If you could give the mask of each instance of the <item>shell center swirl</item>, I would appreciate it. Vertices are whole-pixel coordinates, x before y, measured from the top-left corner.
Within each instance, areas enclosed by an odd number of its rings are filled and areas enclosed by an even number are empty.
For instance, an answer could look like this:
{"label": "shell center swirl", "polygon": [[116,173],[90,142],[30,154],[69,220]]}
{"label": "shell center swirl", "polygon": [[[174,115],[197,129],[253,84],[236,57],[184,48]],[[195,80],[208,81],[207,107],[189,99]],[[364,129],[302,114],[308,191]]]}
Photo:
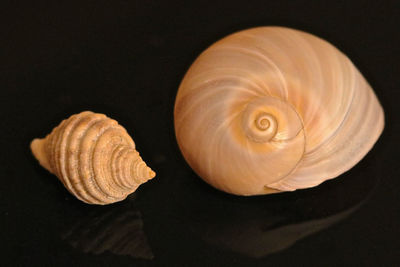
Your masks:
{"label": "shell center swirl", "polygon": [[270,141],[276,135],[278,127],[278,122],[274,115],[268,112],[268,106],[260,106],[257,102],[248,104],[243,113],[242,123],[242,127],[247,137],[254,142],[259,143],[264,143]]}
{"label": "shell center swirl", "polygon": [[259,130],[264,131],[268,130],[270,126],[271,127],[274,127],[276,123],[276,121],[272,115],[266,113],[262,113],[258,115],[255,121],[255,125]]}

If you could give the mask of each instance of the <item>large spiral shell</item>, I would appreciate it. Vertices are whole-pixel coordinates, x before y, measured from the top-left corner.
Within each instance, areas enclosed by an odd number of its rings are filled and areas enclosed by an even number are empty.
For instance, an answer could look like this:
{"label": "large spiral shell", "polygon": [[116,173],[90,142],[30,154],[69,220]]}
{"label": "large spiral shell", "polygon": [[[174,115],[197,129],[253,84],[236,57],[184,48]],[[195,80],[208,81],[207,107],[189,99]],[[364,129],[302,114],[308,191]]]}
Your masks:
{"label": "large spiral shell", "polygon": [[154,177],[156,175],[142,160],[135,148],[135,143],[122,126],[116,121],[109,118],[104,115],[87,111],[72,116],[60,123],[46,138],[33,140],[31,144],[31,150],[42,166],[52,173],[56,175],[68,190],[79,199],[90,204],[108,204],[123,200],[141,184]]}
{"label": "large spiral shell", "polygon": [[231,35],[215,43],[200,55],[187,72],[178,90],[174,112],[176,137],[184,157],[197,174],[214,187],[227,192],[240,195],[255,195],[313,187],[348,170],[361,160],[372,147],[383,130],[384,122],[383,111],[372,89],[350,60],[331,44],[313,35],[296,30],[280,27],[261,27],[242,31]]}

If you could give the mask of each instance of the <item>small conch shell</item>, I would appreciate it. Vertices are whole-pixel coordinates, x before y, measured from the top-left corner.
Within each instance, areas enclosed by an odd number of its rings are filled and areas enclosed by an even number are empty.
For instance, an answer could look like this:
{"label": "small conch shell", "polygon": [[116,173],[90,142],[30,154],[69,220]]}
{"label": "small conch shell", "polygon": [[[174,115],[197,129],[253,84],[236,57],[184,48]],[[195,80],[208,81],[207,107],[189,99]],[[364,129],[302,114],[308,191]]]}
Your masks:
{"label": "small conch shell", "polygon": [[31,150],[42,166],[52,173],[56,175],[68,190],[79,199],[89,204],[98,204],[102,205],[124,200],[128,195],[136,190],[139,185],[154,177],[156,175],[142,160],[135,148],[135,144],[124,128],[115,121],[102,114],[87,111],[74,115],[63,121],[48,135],[43,139],[34,139],[31,144]]}
{"label": "small conch shell", "polygon": [[191,66],[180,85],[175,101],[174,120],[176,137],[183,156],[196,173],[208,183],[225,192],[240,195],[258,195],[313,187],[350,169],[364,157],[378,139],[384,127],[384,113],[371,87],[349,59],[331,44],[311,34],[283,27],[259,27],[235,33],[215,43],[201,54]]}

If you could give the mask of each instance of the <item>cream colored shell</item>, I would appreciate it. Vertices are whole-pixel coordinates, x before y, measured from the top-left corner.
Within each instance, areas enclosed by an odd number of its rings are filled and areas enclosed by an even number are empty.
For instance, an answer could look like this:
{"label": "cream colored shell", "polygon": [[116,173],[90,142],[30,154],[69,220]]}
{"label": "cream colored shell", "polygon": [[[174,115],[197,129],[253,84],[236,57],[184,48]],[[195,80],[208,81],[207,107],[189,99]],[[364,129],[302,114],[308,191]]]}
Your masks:
{"label": "cream colored shell", "polygon": [[141,184],[154,177],[155,173],[144,163],[135,148],[135,143],[122,126],[116,121],[109,118],[104,115],[87,111],[72,116],[65,120],[43,139],[34,139],[31,144],[31,150],[42,166],[52,173],[56,175],[68,190],[79,199],[87,203],[104,205],[123,200]]}
{"label": "cream colored shell", "polygon": [[313,187],[350,169],[363,158],[376,142],[384,127],[384,113],[372,89],[350,60],[331,44],[311,34],[283,27],[259,27],[235,33],[215,43],[201,54],[192,65],[184,77],[177,94],[174,113],[176,138],[183,155],[194,171],[208,183],[225,192],[240,195],[255,195]]}

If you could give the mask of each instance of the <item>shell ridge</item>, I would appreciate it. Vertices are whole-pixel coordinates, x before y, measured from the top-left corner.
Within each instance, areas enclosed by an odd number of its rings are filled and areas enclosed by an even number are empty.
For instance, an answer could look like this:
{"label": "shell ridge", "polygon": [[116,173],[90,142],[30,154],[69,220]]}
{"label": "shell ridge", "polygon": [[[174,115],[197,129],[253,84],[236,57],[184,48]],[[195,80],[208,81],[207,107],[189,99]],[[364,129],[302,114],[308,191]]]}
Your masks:
{"label": "shell ridge", "polygon": [[73,190],[75,195],[81,200],[88,203],[92,201],[99,201],[88,193],[88,189],[84,181],[82,181],[82,175],[80,167],[81,142],[85,137],[87,132],[91,127],[97,123],[99,123],[105,119],[105,117],[99,116],[94,117],[94,114],[82,114],[82,115],[79,121],[75,121],[70,135],[68,136],[67,143],[69,149],[67,158],[66,156],[67,172],[68,178],[70,181],[71,187],[67,189]]}
{"label": "shell ridge", "polygon": [[[82,159],[83,155],[87,155],[89,158],[88,163],[89,161],[89,169],[92,169],[90,163],[92,159],[91,150],[88,151],[83,154],[82,151],[84,143],[83,141],[87,139],[88,134],[92,131],[94,127],[98,126],[99,124],[103,124],[108,121],[106,117],[102,119],[98,120],[85,129],[80,139],[78,147],[77,159],[77,164],[78,164],[77,168],[79,177],[83,178],[82,180],[82,184],[85,189],[85,192],[98,203],[105,203],[104,200],[95,193],[96,191],[99,192],[99,188],[97,186],[93,181],[93,174],[90,170],[88,177],[83,172],[83,168],[82,163],[88,160]],[[93,189],[91,186],[89,185],[93,185]]]}
{"label": "shell ridge", "polygon": [[[117,122],[108,118],[104,119],[104,126],[102,125],[101,129],[97,133],[93,140],[92,139],[92,144],[89,148],[89,160],[88,169],[90,174],[89,176],[90,182],[95,188],[94,192],[98,193],[98,197],[104,202],[106,202],[104,198],[113,200],[117,200],[117,198],[111,195],[108,195],[107,189],[102,187],[100,182],[101,178],[104,178],[103,173],[100,173],[100,176],[97,176],[100,170],[96,170],[94,166],[96,155],[98,143],[100,138],[108,131],[117,128]],[[94,178],[97,177],[97,179]]]}
{"label": "shell ridge", "polygon": [[[65,127],[66,121],[64,120],[58,127],[54,135],[54,142],[52,147],[53,149],[53,159],[55,159],[54,162],[54,170],[57,174],[61,174],[61,171],[62,166],[58,160],[62,152],[61,143],[62,143],[63,133],[62,129]],[[60,175],[60,177],[63,183],[65,184],[66,182],[62,176],[63,175]]]}
{"label": "shell ridge", "polygon": [[[71,178],[70,169],[70,159],[69,155],[70,153],[69,148],[71,143],[69,139],[73,136],[77,126],[84,120],[90,116],[90,113],[84,113],[83,116],[72,116],[68,119],[63,121],[66,122],[64,126],[60,132],[62,132],[62,141],[60,145],[62,145],[65,143],[66,150],[63,152],[65,153],[63,159],[65,161],[61,170],[60,176],[65,180],[65,185],[68,191],[75,193],[81,191],[75,186],[77,186]],[[62,160],[60,155],[57,159]]]}
{"label": "shell ridge", "polygon": [[[106,140],[108,141],[100,146],[100,140],[107,137],[107,133],[111,135],[114,130],[120,131],[122,130],[118,128],[110,127],[99,137],[94,148],[93,153],[93,162],[96,162],[96,155],[102,155],[107,154],[106,160],[104,164],[98,164],[100,165],[97,169],[95,164],[96,163],[92,164],[92,168],[97,178],[105,177],[104,178],[108,177],[111,179],[96,179],[99,187],[104,193],[107,197],[111,197],[114,199],[120,199],[124,196],[125,192],[116,190],[118,187],[114,179],[113,174],[111,167],[111,160],[113,159],[112,155],[116,147],[123,146],[128,146],[123,143],[122,137],[120,135],[120,143],[114,143],[113,136],[112,136]],[[105,184],[101,181],[104,180]],[[98,150],[101,148],[100,152]]]}
{"label": "shell ridge", "polygon": [[[108,154],[113,152],[108,150],[115,146],[122,145],[128,147],[130,146],[124,143],[126,140],[121,137],[121,135],[125,135],[126,131],[122,131],[121,127],[117,124],[110,124],[104,131],[101,135],[98,136],[93,147],[92,159],[92,163],[91,167],[94,174],[97,178],[95,180],[99,188],[103,194],[109,198],[120,199],[124,194],[124,192],[119,192],[115,190],[118,187],[113,178],[111,169],[109,168],[110,164],[109,160],[113,157],[108,157]],[[120,141],[121,141],[118,145],[114,144],[113,135],[115,133],[119,133],[122,132],[120,136]],[[100,162],[102,160],[101,156],[106,154],[106,160],[108,160],[105,164],[97,163],[95,162]],[[104,140],[102,139],[106,139],[105,143],[100,143]],[[107,176],[111,179],[106,179]]]}
{"label": "shell ridge", "polygon": [[50,159],[49,164],[53,173],[58,173],[58,172],[55,160],[55,151],[56,147],[55,146],[56,142],[56,138],[59,133],[59,127],[57,127],[51,132],[55,134],[51,134],[49,135],[50,139],[49,145],[47,146]]}
{"label": "shell ridge", "polygon": [[121,154],[125,147],[126,146],[120,145],[119,145],[115,147],[112,153],[111,160],[110,159],[111,169],[113,173],[113,175],[112,176],[115,181],[115,182],[121,189],[125,191],[129,189],[129,188],[123,185],[121,180],[120,180],[119,168],[115,166],[118,166],[118,159],[119,159]]}
{"label": "shell ridge", "polygon": [[125,178],[125,170],[123,167],[123,163],[126,162],[126,156],[129,151],[129,149],[130,148],[126,147],[121,151],[121,153],[120,157],[117,158],[118,162],[119,170],[120,170],[119,175],[119,179],[124,187],[128,188],[131,186],[127,180]]}

